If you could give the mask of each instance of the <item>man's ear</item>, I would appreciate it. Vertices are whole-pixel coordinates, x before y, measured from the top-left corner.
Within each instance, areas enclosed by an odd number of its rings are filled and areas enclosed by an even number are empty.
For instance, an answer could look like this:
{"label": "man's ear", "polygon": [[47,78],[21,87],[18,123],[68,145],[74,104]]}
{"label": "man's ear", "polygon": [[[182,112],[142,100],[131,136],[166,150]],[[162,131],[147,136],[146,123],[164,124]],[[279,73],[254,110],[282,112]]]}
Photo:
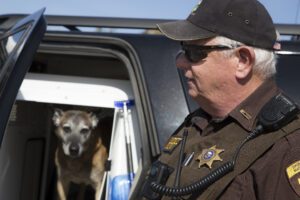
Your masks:
{"label": "man's ear", "polygon": [[238,64],[236,70],[236,77],[239,79],[243,79],[245,78],[252,72],[254,63],[255,61],[255,53],[252,47],[242,46],[237,49]]}

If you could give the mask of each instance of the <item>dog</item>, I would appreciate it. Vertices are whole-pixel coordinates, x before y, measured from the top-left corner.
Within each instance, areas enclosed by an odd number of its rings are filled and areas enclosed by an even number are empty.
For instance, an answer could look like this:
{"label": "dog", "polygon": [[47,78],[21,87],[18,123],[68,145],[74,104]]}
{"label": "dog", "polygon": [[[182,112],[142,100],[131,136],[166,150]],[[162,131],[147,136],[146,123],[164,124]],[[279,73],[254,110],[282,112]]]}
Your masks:
{"label": "dog", "polygon": [[[58,143],[55,154],[55,163],[57,171],[57,191],[59,200],[66,200],[70,187],[71,182],[76,184],[85,185],[85,186],[90,185],[95,191],[95,200],[100,200],[102,180],[105,172],[105,163],[108,157],[107,150],[103,143],[99,133],[94,130],[97,125],[99,120],[95,114],[89,112],[77,110],[72,110],[64,111],[60,109],[55,109],[52,120],[55,127],[55,132],[58,139]],[[84,198],[84,190],[81,188],[77,199]]]}

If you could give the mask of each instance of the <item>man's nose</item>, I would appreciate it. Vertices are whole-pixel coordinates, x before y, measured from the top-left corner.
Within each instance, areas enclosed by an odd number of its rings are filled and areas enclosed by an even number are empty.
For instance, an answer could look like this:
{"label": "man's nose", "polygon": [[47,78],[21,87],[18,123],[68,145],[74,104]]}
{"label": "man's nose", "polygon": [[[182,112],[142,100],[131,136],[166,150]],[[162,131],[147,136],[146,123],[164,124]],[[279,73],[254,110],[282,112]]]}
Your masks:
{"label": "man's nose", "polygon": [[183,51],[179,51],[176,57],[176,67],[180,69],[187,69],[187,68],[190,64],[188,60],[186,58]]}

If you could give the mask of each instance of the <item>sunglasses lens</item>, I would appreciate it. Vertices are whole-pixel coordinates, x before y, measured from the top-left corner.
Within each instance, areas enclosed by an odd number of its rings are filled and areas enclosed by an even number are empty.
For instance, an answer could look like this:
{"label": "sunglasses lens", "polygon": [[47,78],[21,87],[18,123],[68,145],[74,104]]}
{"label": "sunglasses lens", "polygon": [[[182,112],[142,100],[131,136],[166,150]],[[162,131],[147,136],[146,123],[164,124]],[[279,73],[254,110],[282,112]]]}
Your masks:
{"label": "sunglasses lens", "polygon": [[198,62],[203,59],[207,57],[207,53],[206,51],[202,51],[194,49],[185,49],[185,52],[184,50],[186,58],[191,62]]}
{"label": "sunglasses lens", "polygon": [[187,60],[193,63],[196,63],[204,59],[208,56],[208,53],[212,51],[223,50],[233,49],[235,47],[230,47],[222,45],[214,45],[210,46],[208,45],[202,46],[204,45],[192,45],[181,43],[182,48],[182,52],[183,52]]}

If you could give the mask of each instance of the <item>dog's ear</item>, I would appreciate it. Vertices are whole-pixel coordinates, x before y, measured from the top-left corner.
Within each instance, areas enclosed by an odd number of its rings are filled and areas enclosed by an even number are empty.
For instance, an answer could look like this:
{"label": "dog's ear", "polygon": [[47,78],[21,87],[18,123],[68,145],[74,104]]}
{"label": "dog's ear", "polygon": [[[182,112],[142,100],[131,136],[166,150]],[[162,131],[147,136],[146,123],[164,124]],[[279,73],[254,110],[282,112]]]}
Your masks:
{"label": "dog's ear", "polygon": [[63,114],[63,110],[56,108],[55,107],[54,112],[52,119],[55,126],[58,126],[60,122],[60,120]]}
{"label": "dog's ear", "polygon": [[97,116],[97,115],[92,112],[90,112],[89,115],[91,119],[92,124],[92,128],[95,128],[97,125],[99,121],[98,117]]}

